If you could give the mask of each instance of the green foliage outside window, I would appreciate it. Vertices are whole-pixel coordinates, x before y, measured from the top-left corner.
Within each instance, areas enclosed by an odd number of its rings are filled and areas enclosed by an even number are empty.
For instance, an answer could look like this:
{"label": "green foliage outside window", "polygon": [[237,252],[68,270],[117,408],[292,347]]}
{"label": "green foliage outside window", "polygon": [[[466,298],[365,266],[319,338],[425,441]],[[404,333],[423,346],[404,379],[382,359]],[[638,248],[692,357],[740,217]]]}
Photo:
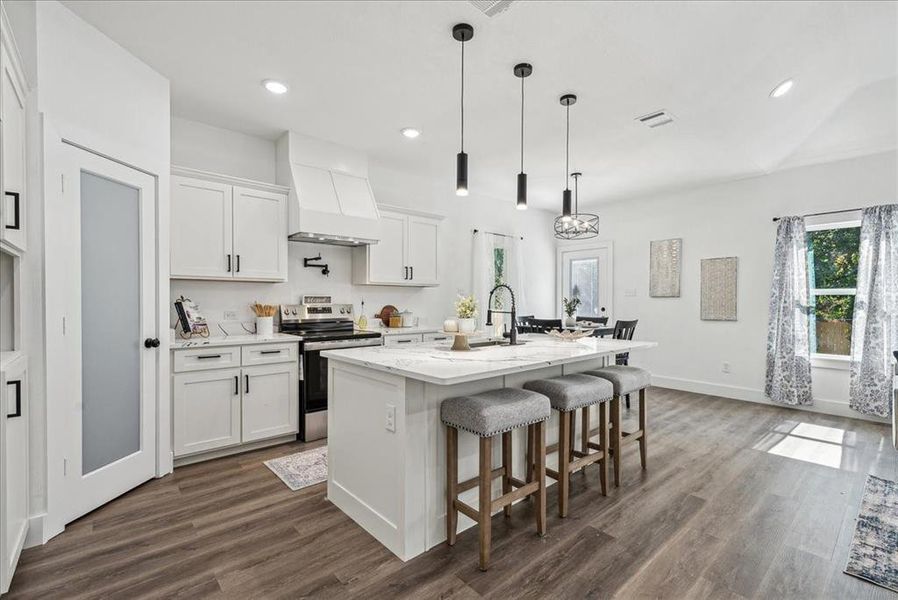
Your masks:
{"label": "green foliage outside window", "polygon": [[[860,229],[856,227],[814,231],[808,232],[808,242],[810,275],[810,287],[819,289],[856,288],[859,256]],[[850,321],[853,313],[854,296],[827,296],[825,301],[817,301],[817,317],[829,321]]]}

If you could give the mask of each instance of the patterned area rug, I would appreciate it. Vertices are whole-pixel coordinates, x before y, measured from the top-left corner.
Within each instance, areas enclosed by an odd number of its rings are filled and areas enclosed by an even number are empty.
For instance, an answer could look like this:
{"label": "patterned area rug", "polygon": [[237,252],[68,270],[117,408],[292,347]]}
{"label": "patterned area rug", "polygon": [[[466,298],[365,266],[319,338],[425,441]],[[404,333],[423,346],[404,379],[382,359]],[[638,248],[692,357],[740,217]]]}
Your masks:
{"label": "patterned area rug", "polygon": [[265,461],[264,464],[273,472],[293,491],[326,481],[327,477],[327,445],[317,448]]}
{"label": "patterned area rug", "polygon": [[868,475],[845,573],[868,581],[894,591],[898,592],[898,483]]}

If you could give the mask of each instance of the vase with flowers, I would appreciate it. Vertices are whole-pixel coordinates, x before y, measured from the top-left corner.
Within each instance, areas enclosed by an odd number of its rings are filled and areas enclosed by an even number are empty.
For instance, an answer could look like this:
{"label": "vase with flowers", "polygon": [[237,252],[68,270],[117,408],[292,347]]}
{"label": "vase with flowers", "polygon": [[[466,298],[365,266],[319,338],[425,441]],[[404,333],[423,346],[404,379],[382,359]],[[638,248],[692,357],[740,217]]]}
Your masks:
{"label": "vase with flowers", "polygon": [[476,328],[477,303],[473,295],[467,296],[459,295],[455,303],[456,314],[457,318],[458,331],[462,333],[473,333]]}
{"label": "vase with flowers", "polygon": [[575,296],[570,299],[563,297],[563,309],[566,316],[565,323],[565,327],[571,328],[576,327],[577,322],[575,317],[577,309],[581,303],[580,297]]}

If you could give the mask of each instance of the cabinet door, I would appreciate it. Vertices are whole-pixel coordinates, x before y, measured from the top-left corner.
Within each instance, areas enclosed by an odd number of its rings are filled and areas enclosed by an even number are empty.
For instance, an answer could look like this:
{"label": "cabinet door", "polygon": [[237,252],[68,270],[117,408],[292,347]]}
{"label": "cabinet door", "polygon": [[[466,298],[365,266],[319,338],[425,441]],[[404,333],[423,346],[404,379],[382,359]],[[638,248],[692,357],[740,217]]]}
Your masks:
{"label": "cabinet door", "polygon": [[2,130],[2,175],[2,208],[0,208],[0,238],[4,243],[22,251],[26,251],[26,203],[31,200],[26,194],[25,184],[26,144],[26,124],[25,95],[6,49],[0,51],[0,119]]}
{"label": "cabinet door", "polygon": [[247,367],[243,368],[242,441],[247,442],[298,432],[299,392],[298,363],[292,363]]}
{"label": "cabinet door", "polygon": [[287,279],[287,207],[286,196],[281,194],[234,187],[234,253],[235,257],[234,278],[239,279],[282,281]]}
{"label": "cabinet door", "polygon": [[407,335],[384,335],[384,346],[391,347],[395,346],[399,347],[422,342],[423,339],[421,334],[411,334]]}
{"label": "cabinet door", "polygon": [[181,456],[240,443],[241,425],[241,369],[234,368],[178,374],[173,377],[173,388],[174,456]]}
{"label": "cabinet door", "polygon": [[404,215],[382,211],[380,221],[380,242],[368,247],[368,283],[401,284],[407,282],[407,272],[404,260],[407,217]]}
{"label": "cabinet door", "polygon": [[2,463],[0,467],[0,492],[3,498],[0,504],[2,511],[0,529],[2,536],[0,540],[0,556],[2,560],[0,567],[0,593],[7,591],[24,544],[28,526],[28,500],[29,496],[28,473],[28,384],[26,358],[20,358],[11,364],[0,376],[0,419],[4,419],[0,427],[0,439],[2,443]]}
{"label": "cabinet door", "polygon": [[414,216],[408,216],[407,264],[410,268],[410,280],[412,284],[427,285],[434,285],[438,283],[437,276],[438,250],[438,221],[424,217]]}
{"label": "cabinet door", "polygon": [[374,219],[378,217],[372,192],[367,179],[333,171],[331,174],[341,211],[343,215]]}
{"label": "cabinet door", "polygon": [[232,251],[232,188],[228,185],[172,175],[170,261],[172,278],[202,278],[231,279],[234,269]]}

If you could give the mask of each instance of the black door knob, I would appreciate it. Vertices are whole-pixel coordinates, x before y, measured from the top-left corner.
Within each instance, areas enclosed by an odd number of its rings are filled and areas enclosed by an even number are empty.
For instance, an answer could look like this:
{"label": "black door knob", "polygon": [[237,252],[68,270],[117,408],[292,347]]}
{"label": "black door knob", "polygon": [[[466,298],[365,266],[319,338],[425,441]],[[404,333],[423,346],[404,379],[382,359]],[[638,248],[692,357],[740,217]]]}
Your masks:
{"label": "black door knob", "polygon": [[144,346],[147,348],[158,348],[160,345],[160,340],[156,338],[147,338],[144,342]]}

